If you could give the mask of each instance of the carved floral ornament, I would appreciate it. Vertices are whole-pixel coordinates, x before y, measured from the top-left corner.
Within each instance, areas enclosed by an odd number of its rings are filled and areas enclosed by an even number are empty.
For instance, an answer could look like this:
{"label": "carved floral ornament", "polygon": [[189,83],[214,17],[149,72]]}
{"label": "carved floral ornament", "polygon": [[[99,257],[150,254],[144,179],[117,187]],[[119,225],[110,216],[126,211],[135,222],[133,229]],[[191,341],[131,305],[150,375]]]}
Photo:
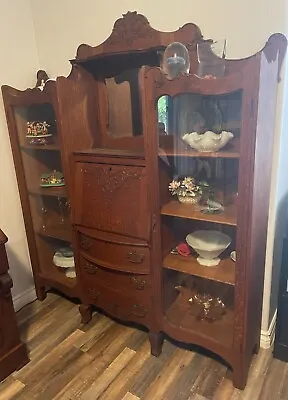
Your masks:
{"label": "carved floral ornament", "polygon": [[135,11],[130,11],[125,14],[122,14],[122,18],[119,19],[115,22],[112,33],[105,43],[108,44],[117,44],[123,42],[131,45],[137,38],[145,38],[154,35],[154,29],[150,26],[149,22],[146,17],[141,14],[139,14]]}
{"label": "carved floral ornament", "polygon": [[[143,168],[123,168],[119,170],[111,167],[100,167],[90,169],[85,169],[83,174],[92,174],[94,178],[101,187],[103,192],[107,192],[112,193],[120,189],[123,189],[123,184],[127,184],[128,186],[133,185],[133,181],[136,180],[138,181],[144,178],[143,172]],[[87,182],[90,182],[89,178]]]}
{"label": "carved floral ornament", "polygon": [[123,15],[115,22],[110,36],[103,42],[99,45],[93,47],[93,46],[86,44],[82,44],[77,48],[76,59],[81,59],[81,60],[102,54],[105,54],[116,51],[119,52],[124,51],[139,50],[140,47],[142,50],[160,46],[164,47],[168,46],[171,41],[171,35],[174,36],[176,41],[178,37],[185,37],[189,39],[184,43],[190,52],[196,50],[196,42],[202,39],[202,35],[198,26],[192,23],[188,23],[181,27],[177,30],[172,32],[162,32],[155,29],[151,26],[148,20],[145,16],[134,11],[129,11]]}

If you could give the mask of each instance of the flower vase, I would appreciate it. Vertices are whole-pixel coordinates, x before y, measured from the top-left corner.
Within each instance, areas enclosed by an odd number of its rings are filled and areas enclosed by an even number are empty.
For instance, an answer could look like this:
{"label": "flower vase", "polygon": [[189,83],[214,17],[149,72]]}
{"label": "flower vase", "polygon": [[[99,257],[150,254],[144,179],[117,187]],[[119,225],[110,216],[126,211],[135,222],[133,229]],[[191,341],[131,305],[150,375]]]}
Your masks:
{"label": "flower vase", "polygon": [[201,194],[196,193],[195,196],[187,196],[177,195],[179,202],[183,204],[194,204],[194,205],[198,204],[201,198]]}

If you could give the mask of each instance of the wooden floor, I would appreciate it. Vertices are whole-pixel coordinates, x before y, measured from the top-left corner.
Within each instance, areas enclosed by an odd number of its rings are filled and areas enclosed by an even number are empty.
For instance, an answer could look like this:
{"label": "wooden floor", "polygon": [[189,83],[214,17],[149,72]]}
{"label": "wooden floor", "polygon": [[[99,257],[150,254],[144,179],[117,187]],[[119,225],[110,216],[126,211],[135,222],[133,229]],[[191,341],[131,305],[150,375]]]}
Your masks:
{"label": "wooden floor", "polygon": [[244,392],[234,389],[229,378],[229,372],[225,366],[207,355],[180,347],[165,339],[162,355],[158,358],[151,356],[149,345],[145,332],[126,326],[118,324],[105,316],[95,313],[91,322],[87,326],[80,325],[80,319],[76,305],[54,294],[49,294],[43,304],[37,301],[27,306],[17,314],[23,340],[27,343],[30,353],[31,362],[0,384],[0,400],[19,399],[31,400],[36,399],[46,400],[53,399],[70,400],[74,399],[93,400],[97,399],[118,400],[135,400],[139,399],[152,400],[212,400],[267,400],[288,399],[288,365],[272,358],[271,351],[263,350],[254,358],[247,387]]}

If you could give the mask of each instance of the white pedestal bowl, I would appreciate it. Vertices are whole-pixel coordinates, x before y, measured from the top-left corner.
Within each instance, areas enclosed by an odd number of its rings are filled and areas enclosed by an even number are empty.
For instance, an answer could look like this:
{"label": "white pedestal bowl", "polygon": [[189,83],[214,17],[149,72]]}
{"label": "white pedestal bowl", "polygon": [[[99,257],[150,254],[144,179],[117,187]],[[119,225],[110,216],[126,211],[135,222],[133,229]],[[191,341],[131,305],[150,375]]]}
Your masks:
{"label": "white pedestal bowl", "polygon": [[231,238],[227,235],[221,232],[216,231],[212,230],[201,230],[193,232],[187,235],[186,240],[189,246],[191,246],[199,255],[197,258],[197,262],[201,265],[210,267],[219,265],[220,260],[219,255],[229,246],[231,242]]}

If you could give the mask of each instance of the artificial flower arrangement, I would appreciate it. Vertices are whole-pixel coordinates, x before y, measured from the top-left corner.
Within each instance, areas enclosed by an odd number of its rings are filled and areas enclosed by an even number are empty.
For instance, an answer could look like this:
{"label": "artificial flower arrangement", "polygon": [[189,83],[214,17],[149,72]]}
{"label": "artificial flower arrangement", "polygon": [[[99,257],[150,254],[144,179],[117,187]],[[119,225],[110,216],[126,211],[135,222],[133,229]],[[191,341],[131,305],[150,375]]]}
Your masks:
{"label": "artificial flower arrangement", "polygon": [[174,179],[169,185],[169,190],[172,194],[177,196],[179,201],[182,203],[192,204],[196,204],[200,201],[202,194],[202,187],[196,183],[195,179],[191,177],[185,177],[184,179],[180,180]]}

